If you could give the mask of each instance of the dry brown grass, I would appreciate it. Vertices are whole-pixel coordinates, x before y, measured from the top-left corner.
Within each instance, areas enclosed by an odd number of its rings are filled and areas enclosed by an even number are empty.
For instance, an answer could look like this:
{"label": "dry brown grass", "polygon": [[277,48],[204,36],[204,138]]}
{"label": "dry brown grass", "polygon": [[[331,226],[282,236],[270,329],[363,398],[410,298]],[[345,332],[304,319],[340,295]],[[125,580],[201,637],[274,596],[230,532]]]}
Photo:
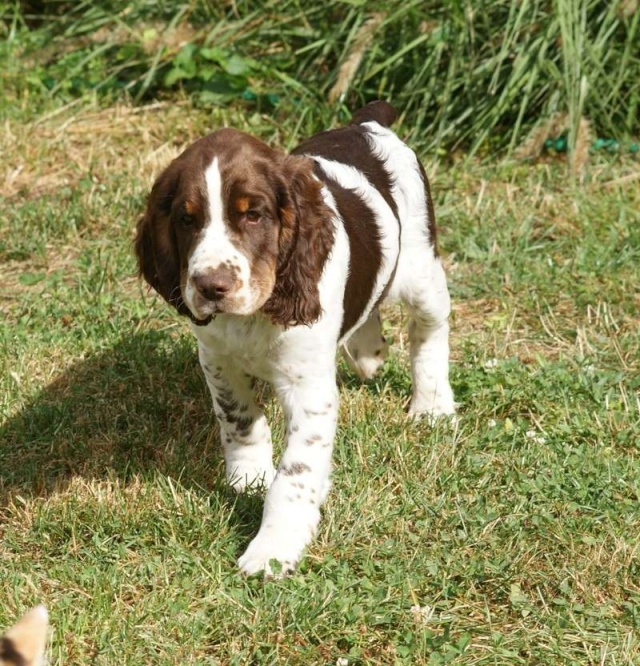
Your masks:
{"label": "dry brown grass", "polygon": [[380,13],[374,13],[361,25],[354,38],[349,51],[346,57],[340,66],[338,72],[337,80],[329,92],[328,99],[330,103],[343,100],[350,87],[365,54],[374,37],[376,29],[380,26],[384,18],[384,14]]}
{"label": "dry brown grass", "polygon": [[[80,179],[89,177],[97,183],[115,173],[148,174],[148,179],[179,152],[182,147],[195,138],[198,130],[184,119],[190,104],[172,102],[136,107],[123,104],[105,109],[98,109],[92,106],[71,105],[26,125],[7,121],[0,134],[0,151],[6,156],[0,181],[0,196],[11,197],[19,194],[35,197],[76,184]],[[180,131],[175,133],[170,130],[175,126],[180,118]]]}
{"label": "dry brown grass", "polygon": [[[570,130],[568,113],[554,113],[550,118],[539,123],[532,129],[527,137],[514,152],[514,157],[519,160],[531,160],[539,158],[543,151],[547,139],[554,139]],[[570,150],[568,155],[571,171],[583,182],[586,175],[592,138],[591,124],[587,118],[581,117],[578,126],[575,139],[575,146]]]}

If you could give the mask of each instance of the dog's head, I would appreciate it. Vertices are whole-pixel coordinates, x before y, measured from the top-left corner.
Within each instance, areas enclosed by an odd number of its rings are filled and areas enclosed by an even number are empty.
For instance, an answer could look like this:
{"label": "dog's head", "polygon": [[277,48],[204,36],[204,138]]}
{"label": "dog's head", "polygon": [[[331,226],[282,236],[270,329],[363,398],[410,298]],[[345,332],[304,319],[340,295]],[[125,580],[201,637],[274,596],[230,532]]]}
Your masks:
{"label": "dog's head", "polygon": [[261,310],[276,323],[286,326],[313,323],[321,314],[318,284],[334,233],[330,212],[323,200],[321,183],[313,176],[313,162],[306,157],[284,155],[245,133],[231,129],[222,129],[195,142],[170,164],[158,177],[149,196],[145,213],[138,223],[135,246],[140,272],[151,286],[167,301],[198,324],[205,324],[217,313],[248,315]]}

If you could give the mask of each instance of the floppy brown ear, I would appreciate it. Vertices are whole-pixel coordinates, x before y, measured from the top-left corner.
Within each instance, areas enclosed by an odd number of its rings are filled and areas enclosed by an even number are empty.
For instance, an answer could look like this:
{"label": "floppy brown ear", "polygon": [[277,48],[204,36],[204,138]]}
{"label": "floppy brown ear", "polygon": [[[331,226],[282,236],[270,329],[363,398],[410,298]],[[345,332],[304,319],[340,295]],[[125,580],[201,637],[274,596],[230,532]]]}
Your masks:
{"label": "floppy brown ear", "polygon": [[182,299],[180,284],[180,266],[177,246],[170,222],[171,201],[176,190],[170,173],[167,169],[156,181],[149,196],[145,213],[138,222],[134,247],[138,262],[139,273],[168,303],[172,305],[182,314],[190,315]]}
{"label": "floppy brown ear", "polygon": [[280,198],[280,215],[281,225],[276,282],[271,296],[263,307],[263,311],[276,323],[286,326],[303,324],[309,325],[316,321],[322,313],[318,288],[325,262],[334,240],[334,228],[331,212],[324,202],[322,195],[322,184],[313,176],[313,162],[308,157],[290,156],[283,161],[283,169]]}

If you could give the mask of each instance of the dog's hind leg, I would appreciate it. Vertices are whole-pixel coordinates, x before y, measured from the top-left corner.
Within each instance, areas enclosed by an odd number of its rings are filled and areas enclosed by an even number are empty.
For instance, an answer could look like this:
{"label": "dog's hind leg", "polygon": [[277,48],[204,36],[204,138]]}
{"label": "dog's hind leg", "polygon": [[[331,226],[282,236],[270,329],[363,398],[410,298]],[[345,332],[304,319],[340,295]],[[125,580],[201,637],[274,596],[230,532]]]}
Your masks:
{"label": "dog's hind leg", "polygon": [[373,378],[378,370],[383,364],[388,352],[388,345],[382,333],[382,321],[377,307],[365,322],[347,341],[343,346],[343,352],[348,364],[360,378],[364,380]]}
{"label": "dog's hind leg", "polygon": [[455,410],[454,396],[449,381],[449,316],[451,308],[445,273],[440,258],[437,254],[433,240],[424,225],[424,209],[418,211],[403,221],[400,258],[391,291],[392,297],[401,299],[407,307],[409,318],[409,335],[411,367],[413,384],[409,414],[414,415],[423,415],[430,417],[453,414]]}
{"label": "dog's hind leg", "polygon": [[450,299],[443,267],[439,258],[435,257],[430,261],[424,261],[424,256],[410,251],[404,259],[413,265],[413,279],[401,286],[400,296],[406,305],[410,316],[409,327],[410,358],[413,383],[413,390],[409,413],[413,415],[426,415],[431,417],[454,414],[455,410],[454,396],[449,381],[449,329]]}

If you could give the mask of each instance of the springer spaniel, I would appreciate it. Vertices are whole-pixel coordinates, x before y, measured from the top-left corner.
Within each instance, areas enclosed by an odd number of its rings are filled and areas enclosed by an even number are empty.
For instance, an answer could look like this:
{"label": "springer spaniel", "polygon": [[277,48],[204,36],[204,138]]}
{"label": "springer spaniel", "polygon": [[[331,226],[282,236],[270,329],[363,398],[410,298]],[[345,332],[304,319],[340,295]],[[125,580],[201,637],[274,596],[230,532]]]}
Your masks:
{"label": "springer spaniel", "polygon": [[[243,573],[271,572],[270,561],[279,561],[282,574],[293,570],[317,529],[322,504],[330,488],[331,458],[337,418],[336,350],[342,344],[348,360],[362,378],[371,378],[383,362],[386,351],[378,308],[383,299],[402,299],[410,315],[409,335],[413,390],[409,413],[432,417],[454,413],[454,401],[448,378],[448,319],[450,303],[444,271],[437,253],[435,219],[426,175],[416,155],[389,128],[397,112],[386,102],[373,102],[356,112],[349,126],[319,133],[287,155],[242,132],[223,128],[195,142],[170,164],[154,183],[144,215],[138,224],[135,245],[141,275],[169,303],[190,319],[219,425],[228,481],[237,492],[258,484],[268,487],[261,527],[238,562]],[[277,469],[273,466],[270,428],[254,397],[254,377],[271,382],[286,413],[287,446]]]}

